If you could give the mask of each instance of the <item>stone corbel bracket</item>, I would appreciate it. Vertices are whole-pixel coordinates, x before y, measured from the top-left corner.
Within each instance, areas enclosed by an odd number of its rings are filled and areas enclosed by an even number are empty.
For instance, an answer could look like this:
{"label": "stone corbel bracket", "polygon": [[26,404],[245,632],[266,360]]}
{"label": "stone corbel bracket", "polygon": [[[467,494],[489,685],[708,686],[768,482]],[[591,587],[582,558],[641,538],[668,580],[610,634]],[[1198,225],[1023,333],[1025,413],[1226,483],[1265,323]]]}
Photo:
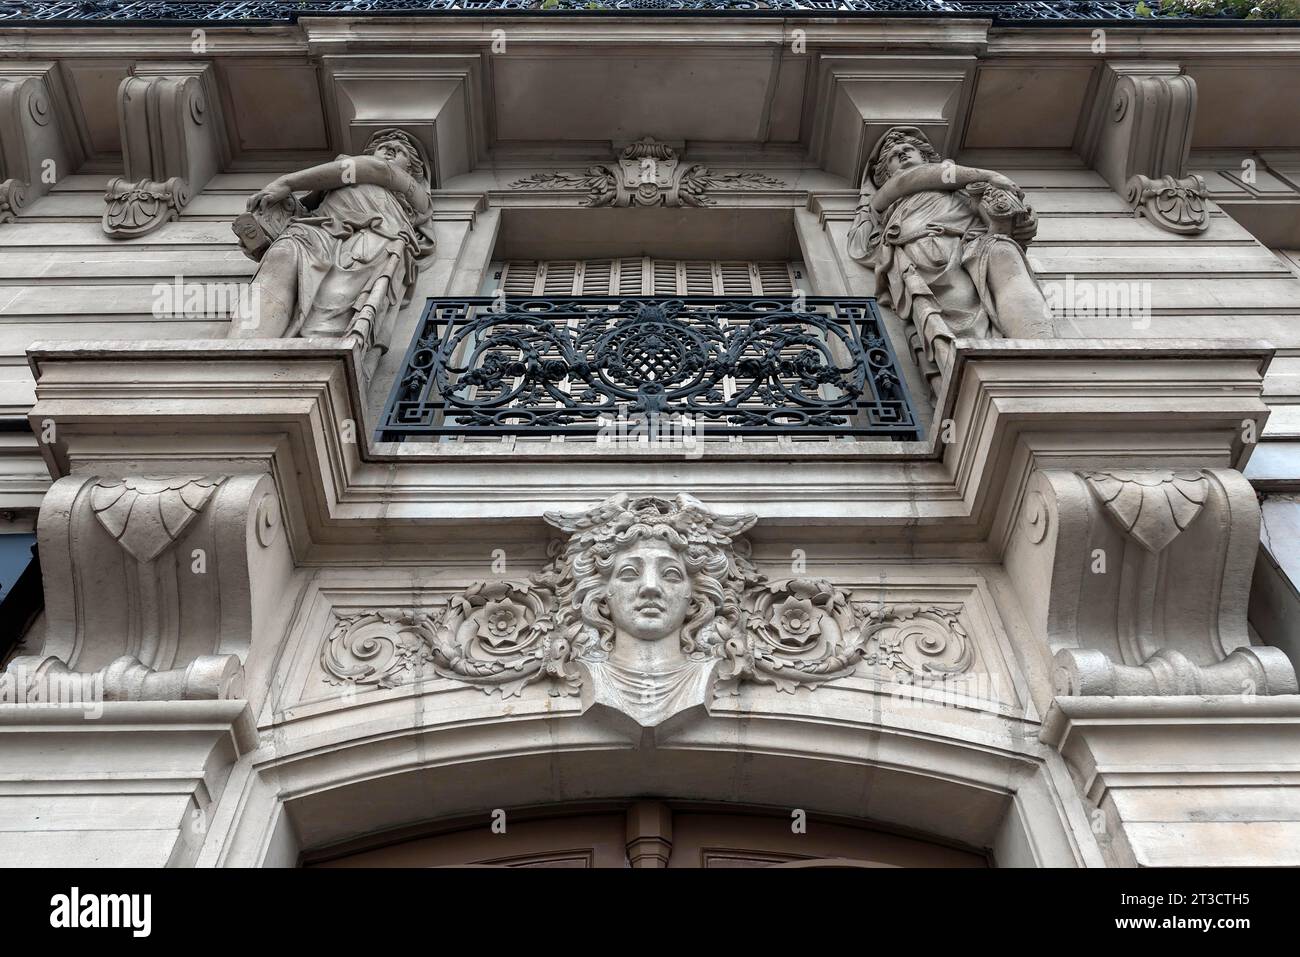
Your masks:
{"label": "stone corbel bracket", "polygon": [[1124,195],[1135,211],[1166,230],[1179,234],[1193,234],[1205,231],[1209,224],[1205,183],[1200,177],[1186,174],[1195,118],[1197,97],[1195,81],[1176,63],[1142,62],[1113,62],[1105,64],[1087,133],[1079,151],[1116,191]]}
{"label": "stone corbel bracket", "polygon": [[192,197],[197,195],[211,178],[229,162],[230,155],[212,63],[139,63],[118,88],[118,108],[126,176],[110,179],[105,195],[104,232],[112,238],[126,239],[146,235],[168,221],[175,220]]}
{"label": "stone corbel bracket", "polygon": [[0,223],[13,221],[27,205],[47,192],[54,183],[74,170],[80,159],[69,146],[62,132],[65,126],[61,119],[61,89],[55,63],[0,63]]}
{"label": "stone corbel bracket", "polygon": [[1022,589],[1036,628],[1046,635],[1052,652],[1055,693],[1065,695],[1292,694],[1298,691],[1294,666],[1280,649],[1251,645],[1246,622],[1247,601],[1259,538],[1259,509],[1251,486],[1238,471],[1217,469],[1113,469],[1091,472],[1050,469],[1034,472],[1024,498],[1017,537],[1008,555],[1009,572],[1034,579]]}
{"label": "stone corbel bracket", "polygon": [[283,599],[293,565],[287,541],[280,531],[280,506],[275,486],[269,474],[113,478],[75,475],[56,481],[44,500],[38,523],[46,606],[46,638],[33,664],[52,657],[90,681],[110,678],[114,693],[129,700],[228,696],[235,679],[230,668],[248,663],[256,634],[279,634],[275,626],[285,614]]}

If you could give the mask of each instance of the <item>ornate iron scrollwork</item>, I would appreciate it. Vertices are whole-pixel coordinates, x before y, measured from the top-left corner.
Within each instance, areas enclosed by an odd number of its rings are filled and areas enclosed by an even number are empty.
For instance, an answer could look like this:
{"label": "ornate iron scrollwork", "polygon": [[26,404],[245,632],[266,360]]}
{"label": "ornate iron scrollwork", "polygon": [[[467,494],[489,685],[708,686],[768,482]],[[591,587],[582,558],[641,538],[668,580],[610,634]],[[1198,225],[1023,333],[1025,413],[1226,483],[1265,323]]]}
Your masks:
{"label": "ornate iron scrollwork", "polygon": [[717,435],[836,435],[916,440],[921,433],[873,300],[826,297],[571,297],[506,299],[476,298],[430,300],[387,404],[378,434],[381,441],[398,441],[411,436],[596,435],[616,421],[642,426],[656,415],[687,417],[701,429]]}
{"label": "ornate iron scrollwork", "polygon": [[953,16],[1025,21],[1133,20],[1152,16],[1136,13],[1140,0],[558,0],[543,6],[543,0],[3,0],[0,4],[0,22],[214,22],[273,23],[292,22],[301,16],[340,15],[393,12],[412,14],[451,12],[459,14],[534,11],[544,14],[557,12],[602,13],[622,11],[630,13],[689,11],[834,15],[918,16]]}

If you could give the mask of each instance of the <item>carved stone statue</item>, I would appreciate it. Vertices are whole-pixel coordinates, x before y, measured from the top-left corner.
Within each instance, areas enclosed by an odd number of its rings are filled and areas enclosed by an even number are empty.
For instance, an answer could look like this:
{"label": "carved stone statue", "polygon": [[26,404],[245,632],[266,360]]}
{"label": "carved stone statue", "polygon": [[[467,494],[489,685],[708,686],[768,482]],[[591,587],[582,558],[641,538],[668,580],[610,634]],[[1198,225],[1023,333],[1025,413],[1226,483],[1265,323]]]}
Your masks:
{"label": "carved stone statue", "polygon": [[754,524],[754,515],[720,516],[687,495],[672,500],[616,498],[588,511],[570,514],[549,513],[546,520],[571,536],[565,554],[572,570],[573,586],[569,600],[561,606],[559,622],[582,628],[576,651],[591,677],[595,700],[625,712],[642,715],[641,723],[654,726],[682,709],[711,700],[711,686],[724,642],[735,627],[743,581],[732,540]]}
{"label": "carved stone statue", "polygon": [[1024,252],[1037,229],[1037,219],[1018,186],[1001,173],[943,162],[924,134],[915,127],[893,127],[879,139],[868,159],[858,213],[848,235],[849,255],[874,269],[880,303],[893,309],[909,325],[909,341],[934,389],[950,362],[952,340],[959,337],[1045,338],[1053,335],[1048,306]]}
{"label": "carved stone statue", "polygon": [[[389,328],[398,309],[409,298],[418,270],[418,260],[432,250],[429,163],[417,140],[399,129],[385,129],[374,133],[361,156],[346,157],[281,177],[250,197],[247,210],[232,226],[246,253],[260,263],[252,285],[252,315],[235,317],[230,332],[231,338],[326,337],[354,336],[377,353],[387,349]],[[300,201],[293,193],[303,190],[311,191]]]}

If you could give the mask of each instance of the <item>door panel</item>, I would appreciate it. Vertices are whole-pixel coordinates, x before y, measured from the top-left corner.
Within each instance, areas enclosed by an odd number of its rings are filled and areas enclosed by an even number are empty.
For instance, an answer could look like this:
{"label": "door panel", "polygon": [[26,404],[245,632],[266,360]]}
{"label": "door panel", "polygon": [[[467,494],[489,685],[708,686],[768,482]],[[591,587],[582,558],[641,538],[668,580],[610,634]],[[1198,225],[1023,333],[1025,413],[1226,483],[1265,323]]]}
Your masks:
{"label": "door panel", "polygon": [[851,824],[807,818],[805,831],[796,834],[793,817],[774,813],[674,808],[666,802],[637,801],[621,812],[576,813],[519,820],[524,812],[507,814],[504,833],[494,833],[490,825],[460,829],[346,853],[309,855],[305,866],[344,867],[429,867],[452,866],[537,867],[629,867],[629,848],[638,867],[706,868],[769,867],[986,867],[989,863],[983,854]]}

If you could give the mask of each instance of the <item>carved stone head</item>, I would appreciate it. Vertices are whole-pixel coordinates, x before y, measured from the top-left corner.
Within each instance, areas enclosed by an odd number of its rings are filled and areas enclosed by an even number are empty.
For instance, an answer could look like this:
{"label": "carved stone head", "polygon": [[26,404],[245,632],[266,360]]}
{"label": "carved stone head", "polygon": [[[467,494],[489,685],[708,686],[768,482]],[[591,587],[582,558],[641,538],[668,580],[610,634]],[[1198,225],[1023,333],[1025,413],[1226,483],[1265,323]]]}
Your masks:
{"label": "carved stone head", "polygon": [[894,173],[928,163],[939,162],[941,158],[924,133],[917,127],[899,126],[890,128],[879,139],[869,155],[867,162],[867,168],[872,183],[879,189]]}
{"label": "carved stone head", "polygon": [[371,136],[364,150],[365,154],[391,161],[403,167],[416,179],[429,183],[430,169],[425,152],[420,142],[403,130],[396,128],[386,128],[378,131]]}
{"label": "carved stone head", "polygon": [[[676,638],[685,654],[711,654],[719,642],[719,621],[737,621],[742,583],[735,552],[736,538],[754,524],[754,515],[719,516],[688,494],[671,499],[618,495],[584,513],[547,513],[546,521],[570,535],[564,554],[572,574],[570,593],[561,597],[560,620],[573,632],[587,632],[586,641],[595,643],[584,650],[598,654],[612,650],[616,638],[651,642]],[[575,635],[580,646],[585,638]]]}

